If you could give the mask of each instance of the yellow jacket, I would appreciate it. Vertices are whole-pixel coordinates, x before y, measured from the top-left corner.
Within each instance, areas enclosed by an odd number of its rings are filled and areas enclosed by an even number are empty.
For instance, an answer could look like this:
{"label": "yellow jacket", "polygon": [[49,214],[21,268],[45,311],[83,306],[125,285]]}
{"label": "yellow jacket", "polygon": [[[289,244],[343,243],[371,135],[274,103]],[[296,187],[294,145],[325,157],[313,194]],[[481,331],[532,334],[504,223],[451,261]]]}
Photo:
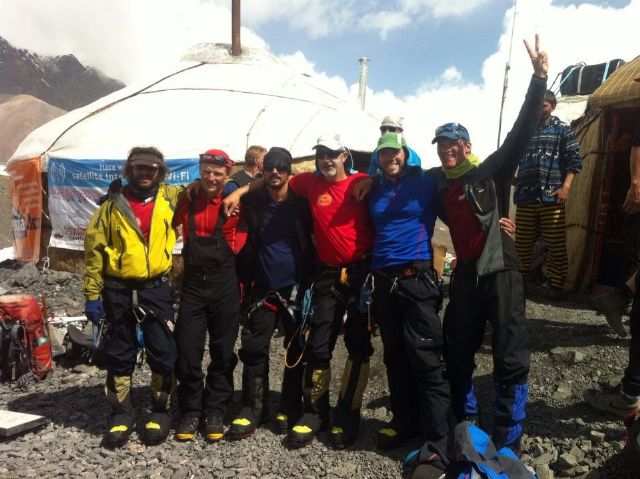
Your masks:
{"label": "yellow jacket", "polygon": [[87,227],[84,244],[85,252],[85,268],[84,293],[87,300],[95,300],[99,298],[103,288],[103,277],[108,276],[129,280],[147,280],[168,273],[172,264],[172,253],[177,237],[177,232],[171,225],[178,197],[182,187],[162,183],[159,188],[153,209],[148,243],[144,238],[127,200],[121,192],[113,194],[100,206],[91,219]]}

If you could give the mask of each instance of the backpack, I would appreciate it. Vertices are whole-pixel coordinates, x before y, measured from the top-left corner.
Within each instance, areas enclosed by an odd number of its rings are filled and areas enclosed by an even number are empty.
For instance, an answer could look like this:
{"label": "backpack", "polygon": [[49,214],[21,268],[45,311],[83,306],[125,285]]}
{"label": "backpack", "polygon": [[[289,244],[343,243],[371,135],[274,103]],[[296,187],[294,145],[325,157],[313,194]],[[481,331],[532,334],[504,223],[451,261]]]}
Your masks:
{"label": "backpack", "polygon": [[490,438],[484,431],[473,424],[465,421],[457,425],[454,432],[454,443],[452,456],[446,475],[446,479],[535,479],[536,475],[527,468],[510,448],[506,447],[497,450]]}
{"label": "backpack", "polygon": [[31,370],[31,357],[29,352],[26,328],[17,319],[0,319],[0,382],[15,381]]}
{"label": "backpack", "polygon": [[44,322],[41,308],[37,301],[33,296],[20,294],[0,296],[0,318],[15,320],[23,326],[27,337],[27,350],[32,371],[38,379],[44,379],[53,367],[51,345]]}

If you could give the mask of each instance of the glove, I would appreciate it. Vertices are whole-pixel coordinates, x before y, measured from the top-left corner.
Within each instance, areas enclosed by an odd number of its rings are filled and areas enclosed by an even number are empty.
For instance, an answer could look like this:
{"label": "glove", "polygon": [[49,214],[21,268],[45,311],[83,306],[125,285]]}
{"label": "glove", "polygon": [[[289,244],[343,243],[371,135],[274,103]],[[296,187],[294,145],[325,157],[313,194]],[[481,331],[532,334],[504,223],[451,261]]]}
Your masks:
{"label": "glove", "polygon": [[104,311],[102,302],[99,298],[98,300],[90,300],[86,301],[85,306],[85,314],[89,321],[91,321],[95,326],[99,326],[102,318],[104,317]]}

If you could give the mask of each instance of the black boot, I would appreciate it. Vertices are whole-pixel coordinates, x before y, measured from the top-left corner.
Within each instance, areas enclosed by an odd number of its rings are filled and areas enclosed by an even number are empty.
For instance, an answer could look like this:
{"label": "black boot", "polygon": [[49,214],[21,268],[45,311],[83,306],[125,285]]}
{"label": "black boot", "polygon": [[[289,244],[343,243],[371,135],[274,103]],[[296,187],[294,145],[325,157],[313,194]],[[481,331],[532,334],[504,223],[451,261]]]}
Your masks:
{"label": "black boot", "polygon": [[135,425],[133,411],[133,405],[131,399],[131,388],[132,380],[131,376],[115,376],[110,372],[108,372],[105,385],[105,392],[111,411],[107,431],[103,438],[103,445],[108,448],[113,448],[120,447],[126,443]]}
{"label": "black boot", "polygon": [[292,368],[285,367],[282,383],[280,402],[275,419],[275,429],[278,434],[286,434],[291,426],[293,426],[301,418],[303,406],[302,402],[303,398],[303,378],[305,369],[304,364],[299,364]]}
{"label": "black boot", "polygon": [[152,411],[144,426],[144,440],[146,444],[151,445],[159,444],[165,441],[169,433],[171,425],[171,417],[169,414],[173,392],[175,388],[175,378],[173,374],[163,375],[159,373],[152,372],[151,383],[151,387],[153,399],[153,406]]}
{"label": "black boot", "polygon": [[233,420],[227,433],[227,437],[232,440],[238,440],[246,438],[254,434],[259,424],[263,423],[268,416],[268,378],[255,377],[253,378],[247,378],[243,383],[243,407],[237,417]]}
{"label": "black boot", "polygon": [[341,387],[338,401],[335,411],[334,424],[331,430],[331,438],[334,449],[343,449],[354,444],[358,436],[360,420],[360,410],[365,389],[368,381],[369,369],[369,360],[354,359],[350,357],[346,361],[341,383]]}
{"label": "black boot", "polygon": [[304,386],[303,397],[304,395],[304,410],[302,416],[288,432],[288,442],[291,447],[303,447],[310,443],[319,432],[327,427],[329,412],[329,389],[331,377],[330,365],[317,365],[313,368],[307,367],[305,371]]}

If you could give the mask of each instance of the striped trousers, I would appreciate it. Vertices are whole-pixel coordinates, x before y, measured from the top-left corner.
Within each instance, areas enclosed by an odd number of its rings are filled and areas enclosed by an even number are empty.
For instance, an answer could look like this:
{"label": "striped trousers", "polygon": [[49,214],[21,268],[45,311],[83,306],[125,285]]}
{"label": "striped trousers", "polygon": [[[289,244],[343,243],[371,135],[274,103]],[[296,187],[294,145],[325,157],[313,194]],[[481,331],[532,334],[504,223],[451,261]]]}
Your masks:
{"label": "striped trousers", "polygon": [[547,251],[546,258],[546,274],[552,287],[563,289],[567,271],[566,230],[564,204],[547,204],[535,203],[518,205],[516,211],[516,249],[522,265],[522,272],[525,277],[529,274],[534,244],[541,235],[545,243]]}

